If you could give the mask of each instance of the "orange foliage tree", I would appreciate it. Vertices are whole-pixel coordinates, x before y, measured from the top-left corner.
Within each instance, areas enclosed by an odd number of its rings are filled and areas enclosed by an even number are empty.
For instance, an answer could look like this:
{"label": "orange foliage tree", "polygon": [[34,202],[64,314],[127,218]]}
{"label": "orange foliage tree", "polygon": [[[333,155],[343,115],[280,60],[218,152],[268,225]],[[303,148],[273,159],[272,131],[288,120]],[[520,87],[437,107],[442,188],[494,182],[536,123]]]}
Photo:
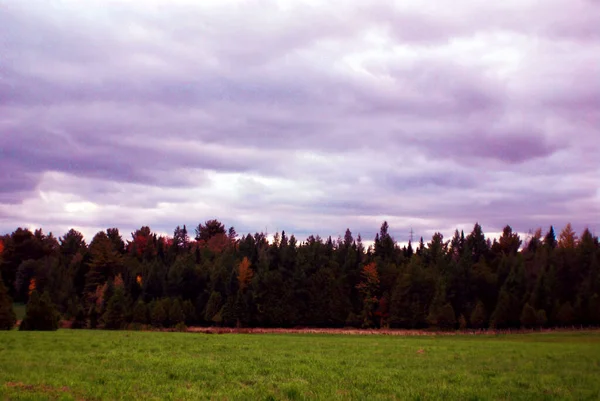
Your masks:
{"label": "orange foliage tree", "polygon": [[361,271],[361,281],[356,286],[363,297],[363,312],[362,316],[363,320],[363,326],[368,327],[372,326],[373,322],[373,316],[375,307],[378,305],[379,301],[376,295],[379,289],[380,280],[376,265],[374,262],[364,265]]}
{"label": "orange foliage tree", "polygon": [[239,284],[240,291],[244,291],[249,284],[253,276],[253,272],[250,266],[250,262],[246,256],[240,263],[238,267],[238,276],[237,276]]}
{"label": "orange foliage tree", "polygon": [[28,289],[28,294],[31,295],[31,294],[36,288],[36,282],[35,278],[32,278],[30,281]]}

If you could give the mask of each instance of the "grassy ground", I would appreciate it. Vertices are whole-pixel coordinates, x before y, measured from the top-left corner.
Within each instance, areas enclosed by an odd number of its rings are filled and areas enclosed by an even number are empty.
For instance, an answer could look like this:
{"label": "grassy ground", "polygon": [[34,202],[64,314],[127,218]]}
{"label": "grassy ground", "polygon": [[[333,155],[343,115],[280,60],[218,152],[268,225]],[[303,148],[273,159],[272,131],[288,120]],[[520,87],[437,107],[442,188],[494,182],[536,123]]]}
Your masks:
{"label": "grassy ground", "polygon": [[600,399],[600,333],[533,334],[500,336],[442,336],[416,337],[271,334],[211,334],[58,330],[54,332],[0,332],[0,399],[271,399],[370,399],[397,399],[401,400],[452,399],[466,400],[487,399],[502,400]]}

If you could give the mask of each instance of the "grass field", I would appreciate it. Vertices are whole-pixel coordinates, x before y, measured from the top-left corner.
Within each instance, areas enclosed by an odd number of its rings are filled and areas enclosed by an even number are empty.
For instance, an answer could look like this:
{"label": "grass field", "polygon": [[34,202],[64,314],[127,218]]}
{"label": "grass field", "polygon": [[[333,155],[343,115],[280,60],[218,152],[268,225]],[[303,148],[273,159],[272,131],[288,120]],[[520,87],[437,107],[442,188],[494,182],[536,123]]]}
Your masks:
{"label": "grass field", "polygon": [[488,399],[501,400],[600,399],[600,333],[522,334],[498,336],[376,336],[273,334],[211,334],[58,330],[54,332],[0,332],[0,399],[209,399],[222,400],[245,399],[369,399],[396,399],[403,400],[456,399],[465,400]]}

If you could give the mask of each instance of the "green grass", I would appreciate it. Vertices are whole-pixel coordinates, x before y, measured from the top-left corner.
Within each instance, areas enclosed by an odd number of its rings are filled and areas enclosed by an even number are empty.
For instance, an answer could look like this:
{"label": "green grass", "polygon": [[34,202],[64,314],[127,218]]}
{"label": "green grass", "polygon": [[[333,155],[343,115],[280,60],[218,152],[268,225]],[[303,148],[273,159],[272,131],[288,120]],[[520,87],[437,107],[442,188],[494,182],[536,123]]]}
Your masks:
{"label": "green grass", "polygon": [[471,400],[486,399],[501,400],[600,399],[600,333],[529,334],[500,336],[435,336],[425,337],[264,334],[236,334],[218,335],[182,333],[90,331],[60,330],[56,332],[0,332],[0,399],[212,399],[216,400],[281,399],[365,400],[386,399],[411,400]]}

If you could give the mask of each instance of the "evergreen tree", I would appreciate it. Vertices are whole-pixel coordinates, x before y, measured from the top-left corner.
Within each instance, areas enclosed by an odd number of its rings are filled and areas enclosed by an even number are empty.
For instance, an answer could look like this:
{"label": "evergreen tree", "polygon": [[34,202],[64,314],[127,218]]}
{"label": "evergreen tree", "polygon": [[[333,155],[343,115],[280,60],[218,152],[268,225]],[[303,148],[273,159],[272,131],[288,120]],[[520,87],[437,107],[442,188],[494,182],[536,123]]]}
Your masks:
{"label": "evergreen tree", "polygon": [[26,311],[26,315],[21,324],[18,330],[27,331],[54,331],[58,329],[60,317],[51,301],[48,293],[46,292],[40,297],[37,290],[33,290],[29,298]]}
{"label": "evergreen tree", "polygon": [[106,311],[103,316],[104,324],[105,329],[121,329],[125,326],[126,320],[125,301],[125,297],[123,289],[121,286],[115,288],[114,293],[109,300],[107,306]]}
{"label": "evergreen tree", "polygon": [[72,330],[73,329],[81,329],[86,328],[87,324],[87,321],[85,313],[81,305],[77,305],[76,310],[74,317],[74,319],[71,325]]}
{"label": "evergreen tree", "polygon": [[154,301],[151,305],[150,320],[152,325],[156,327],[162,327],[167,319],[167,313],[164,308],[163,303],[159,301]]}
{"label": "evergreen tree", "polygon": [[549,230],[546,234],[544,238],[544,246],[545,246],[550,249],[555,249],[557,245],[557,243],[555,233],[553,226],[550,226]]}
{"label": "evergreen tree", "polygon": [[171,326],[175,326],[180,323],[183,323],[185,319],[184,311],[180,300],[176,299],[172,302],[168,312],[169,322]]}
{"label": "evergreen tree", "polygon": [[467,326],[467,322],[465,316],[461,314],[458,321],[459,323],[459,329],[462,330],[466,330]]}
{"label": "evergreen tree", "polygon": [[133,311],[133,322],[136,323],[143,324],[147,324],[148,322],[148,310],[146,304],[140,299],[136,304]]}
{"label": "evergreen tree", "polygon": [[575,312],[570,302],[566,302],[558,309],[557,318],[558,323],[564,326],[567,326],[573,324],[575,319]]}
{"label": "evergreen tree", "polygon": [[15,313],[13,309],[13,305],[12,298],[8,294],[8,292],[0,276],[0,330],[9,330],[13,328],[16,322],[16,318]]}
{"label": "evergreen tree", "polygon": [[539,327],[544,327],[546,324],[548,320],[547,317],[545,310],[541,309],[540,311],[539,309],[536,315],[537,319],[537,323]]}
{"label": "evergreen tree", "polygon": [[470,319],[471,326],[476,329],[482,329],[486,326],[487,315],[484,304],[480,301],[478,301],[475,308],[472,313]]}
{"label": "evergreen tree", "polygon": [[196,310],[193,304],[190,300],[187,300],[183,302],[182,306],[185,318],[185,324],[189,326],[196,322],[197,319]]}
{"label": "evergreen tree", "polygon": [[222,297],[220,293],[213,291],[211,294],[206,307],[205,315],[204,317],[206,321],[213,321],[213,318],[220,312],[222,305]]}
{"label": "evergreen tree", "polygon": [[526,303],[523,308],[520,318],[521,326],[525,328],[533,328],[537,327],[539,323],[537,314],[534,308],[527,303]]}
{"label": "evergreen tree", "polygon": [[95,304],[92,304],[92,305],[89,312],[90,326],[91,329],[96,329],[98,325],[98,321],[100,315],[97,308]]}
{"label": "evergreen tree", "polygon": [[441,309],[437,317],[437,327],[444,330],[448,330],[455,329],[456,323],[456,318],[454,310],[450,303],[446,303]]}

